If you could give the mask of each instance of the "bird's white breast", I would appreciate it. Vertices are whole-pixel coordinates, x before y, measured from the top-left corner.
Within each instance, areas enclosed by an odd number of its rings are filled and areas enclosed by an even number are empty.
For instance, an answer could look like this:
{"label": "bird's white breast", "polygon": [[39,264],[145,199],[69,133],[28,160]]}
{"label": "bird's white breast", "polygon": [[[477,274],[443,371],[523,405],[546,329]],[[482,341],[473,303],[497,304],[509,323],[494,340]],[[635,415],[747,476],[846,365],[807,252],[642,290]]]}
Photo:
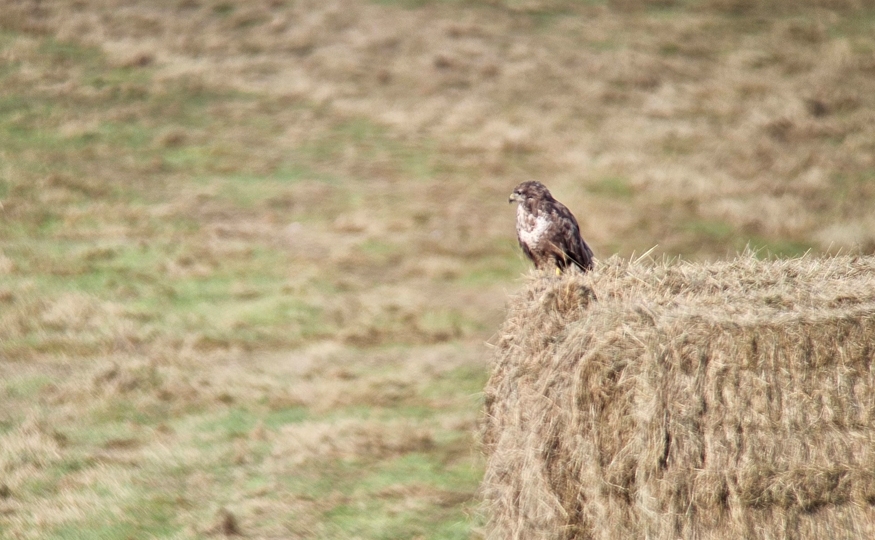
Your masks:
{"label": "bird's white breast", "polygon": [[550,222],[543,213],[536,218],[525,209],[522,204],[517,207],[517,230],[520,240],[525,244],[531,246],[537,246],[540,240],[550,227]]}

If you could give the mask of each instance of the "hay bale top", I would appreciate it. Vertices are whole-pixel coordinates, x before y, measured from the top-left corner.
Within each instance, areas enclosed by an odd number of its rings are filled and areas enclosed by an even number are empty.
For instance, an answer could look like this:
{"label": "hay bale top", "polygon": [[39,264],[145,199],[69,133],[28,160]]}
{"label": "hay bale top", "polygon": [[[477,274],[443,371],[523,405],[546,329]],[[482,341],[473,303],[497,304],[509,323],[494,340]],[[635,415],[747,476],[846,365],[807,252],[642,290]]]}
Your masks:
{"label": "hay bale top", "polygon": [[828,258],[807,257],[782,260],[760,260],[750,254],[732,260],[701,264],[685,262],[630,262],[614,257],[604,262],[599,270],[592,274],[592,286],[602,299],[623,302],[642,300],[670,309],[700,310],[735,317],[773,316],[777,313],[797,313],[849,307],[875,301],[875,258],[840,256]]}
{"label": "hay bale top", "polygon": [[594,271],[584,274],[569,272],[558,277],[536,271],[527,275],[525,288],[509,301],[507,318],[498,336],[499,362],[530,364],[551,352],[544,342],[563,343],[574,330],[586,336],[587,347],[595,338],[613,339],[617,332],[638,334],[642,327],[675,327],[671,333],[683,332],[682,327],[693,325],[707,329],[715,327],[770,327],[776,330],[792,322],[840,319],[875,310],[875,257],[843,256],[763,260],[749,253],[731,260],[706,263],[647,259],[629,260],[615,256],[600,262]]}
{"label": "hay bale top", "polygon": [[[576,318],[580,308],[587,306],[592,310],[617,312],[619,316],[629,310],[667,318],[698,317],[715,322],[743,324],[769,321],[778,322],[789,317],[835,316],[837,311],[875,308],[875,257],[837,256],[827,258],[805,257],[793,259],[761,260],[749,253],[732,260],[702,264],[681,261],[627,260],[615,256],[599,262],[595,271],[582,275],[573,271],[557,277],[534,272],[526,277],[527,287],[510,302],[509,324],[519,315],[526,323],[534,323],[548,317]],[[510,330],[511,338],[519,335],[506,325],[505,331]]]}

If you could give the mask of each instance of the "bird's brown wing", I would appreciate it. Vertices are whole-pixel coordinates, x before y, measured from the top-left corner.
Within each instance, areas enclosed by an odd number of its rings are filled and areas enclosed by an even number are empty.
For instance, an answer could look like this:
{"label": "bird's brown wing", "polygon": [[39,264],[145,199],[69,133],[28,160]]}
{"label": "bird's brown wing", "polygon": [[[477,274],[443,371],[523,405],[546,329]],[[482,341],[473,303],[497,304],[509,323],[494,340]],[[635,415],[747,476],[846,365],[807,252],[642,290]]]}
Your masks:
{"label": "bird's brown wing", "polygon": [[561,203],[557,201],[553,211],[556,223],[554,230],[554,244],[561,249],[561,257],[557,257],[557,264],[563,269],[573,263],[583,271],[591,270],[593,266],[593,252],[581,236],[578,223],[572,213]]}

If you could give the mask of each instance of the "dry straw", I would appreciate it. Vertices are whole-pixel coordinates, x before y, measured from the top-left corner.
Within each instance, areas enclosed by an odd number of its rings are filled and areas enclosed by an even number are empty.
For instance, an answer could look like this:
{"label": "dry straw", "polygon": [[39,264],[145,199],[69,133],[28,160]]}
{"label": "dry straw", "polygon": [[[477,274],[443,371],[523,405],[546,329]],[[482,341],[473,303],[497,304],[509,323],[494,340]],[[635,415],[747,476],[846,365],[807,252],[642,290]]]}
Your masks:
{"label": "dry straw", "polygon": [[488,462],[483,487],[490,539],[602,539],[875,538],[875,258],[841,257],[762,261],[748,254],[731,261],[708,264],[606,260],[589,275],[533,276],[523,291],[512,300],[499,340],[492,375],[486,390],[486,412],[482,436]]}

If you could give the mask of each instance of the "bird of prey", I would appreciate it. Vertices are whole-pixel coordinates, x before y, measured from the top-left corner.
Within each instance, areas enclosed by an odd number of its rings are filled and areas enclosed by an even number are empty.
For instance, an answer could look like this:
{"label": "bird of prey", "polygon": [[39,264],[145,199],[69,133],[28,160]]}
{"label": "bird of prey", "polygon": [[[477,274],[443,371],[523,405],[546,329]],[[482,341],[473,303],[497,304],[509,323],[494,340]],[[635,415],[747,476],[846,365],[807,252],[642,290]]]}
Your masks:
{"label": "bird of prey", "polygon": [[516,225],[519,243],[526,256],[534,262],[536,269],[555,267],[558,274],[572,264],[584,272],[593,269],[593,253],[581,236],[578,223],[567,207],[555,199],[544,185],[536,181],[526,181],[517,186],[509,198],[509,203],[518,202]]}

